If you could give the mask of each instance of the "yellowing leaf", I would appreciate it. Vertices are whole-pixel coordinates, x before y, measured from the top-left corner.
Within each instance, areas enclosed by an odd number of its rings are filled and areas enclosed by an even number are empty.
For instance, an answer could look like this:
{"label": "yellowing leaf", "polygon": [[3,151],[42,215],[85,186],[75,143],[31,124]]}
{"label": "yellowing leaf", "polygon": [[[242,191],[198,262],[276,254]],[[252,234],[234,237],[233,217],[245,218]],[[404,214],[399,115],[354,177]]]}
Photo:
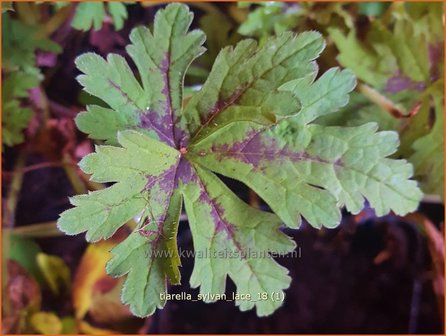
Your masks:
{"label": "yellowing leaf", "polygon": [[60,334],[62,330],[62,322],[56,314],[49,312],[40,312],[33,314],[29,322],[36,332],[46,335],[51,335]]}
{"label": "yellowing leaf", "polygon": [[38,253],[36,259],[39,267],[44,277],[53,293],[59,295],[62,288],[69,288],[70,284],[70,271],[68,267],[63,260],[59,257],[45,254],[46,253]]}
{"label": "yellowing leaf", "polygon": [[108,277],[105,272],[105,265],[110,257],[110,250],[115,244],[111,241],[102,241],[95,244],[90,244],[87,248],[76,271],[75,277],[73,283],[72,295],[75,312],[75,317],[78,319],[82,319],[91,307],[95,284],[101,279]]}
{"label": "yellowing leaf", "polygon": [[61,318],[62,325],[62,329],[61,334],[76,334],[78,333],[78,329],[76,325],[76,321],[73,317],[69,316],[68,316]]}
{"label": "yellowing leaf", "polygon": [[121,303],[121,289],[124,282],[123,278],[117,280],[113,278],[108,277],[102,279],[102,286],[107,285],[103,281],[112,280],[107,282],[110,284],[101,290],[98,287],[98,282],[95,287],[96,290],[93,293],[92,302],[89,310],[89,314],[94,321],[100,323],[112,323],[119,322],[125,319],[132,317],[129,307]]}

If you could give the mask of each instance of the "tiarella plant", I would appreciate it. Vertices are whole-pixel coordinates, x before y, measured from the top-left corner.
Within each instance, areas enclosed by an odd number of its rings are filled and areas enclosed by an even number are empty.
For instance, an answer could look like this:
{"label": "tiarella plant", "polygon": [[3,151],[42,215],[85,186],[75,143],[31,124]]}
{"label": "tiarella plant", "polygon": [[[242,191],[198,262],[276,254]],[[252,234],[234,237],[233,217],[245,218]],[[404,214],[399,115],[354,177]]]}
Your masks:
{"label": "tiarella plant", "polygon": [[[122,56],[111,54],[105,60],[92,52],[79,56],[76,63],[82,74],[77,78],[86,91],[107,103],[109,107],[91,105],[75,119],[79,129],[94,139],[106,142],[80,162],[80,168],[96,182],[115,183],[105,189],[70,198],[75,207],[63,213],[58,222],[60,229],[68,234],[86,233],[87,240],[92,242],[111,237],[121,226],[142,213],[141,219],[132,233],[112,250],[113,256],[107,266],[107,272],[114,276],[128,275],[121,298],[137,316],[145,316],[164,306],[165,300],[160,294],[167,291],[167,284],[180,284],[179,258],[176,239],[180,213],[184,204],[193,238],[195,252],[209,257],[196,258],[190,284],[212,301],[212,294],[224,294],[226,278],[230,277],[237,287],[237,293],[257,297],[258,293],[283,293],[291,281],[288,271],[264,252],[288,253],[295,248],[295,243],[280,230],[282,223],[291,228],[298,228],[303,218],[315,228],[338,226],[341,218],[340,208],[344,206],[352,213],[359,213],[366,200],[379,216],[392,212],[403,215],[416,209],[422,195],[415,181],[411,180],[412,166],[405,161],[387,158],[397,150],[398,134],[390,131],[377,132],[377,124],[370,123],[357,127],[327,127],[312,123],[316,118],[333,113],[346,104],[356,79],[349,70],[330,69],[318,78],[315,60],[324,48],[324,40],[319,33],[312,31],[299,34],[285,33],[268,39],[260,48],[254,40],[245,40],[220,52],[204,85],[184,106],[182,97],[184,76],[191,62],[205,51],[202,45],[206,37],[200,30],[188,31],[193,15],[184,4],[172,4],[157,13],[152,31],[142,27],[133,29],[127,51],[140,73],[137,79]],[[274,213],[260,211],[245,204],[214,173],[237,179],[250,187],[268,204]],[[266,300],[239,300],[235,302],[243,312],[255,307],[259,316],[272,314],[282,303],[270,298]],[[240,258],[218,258],[229,251]]]}

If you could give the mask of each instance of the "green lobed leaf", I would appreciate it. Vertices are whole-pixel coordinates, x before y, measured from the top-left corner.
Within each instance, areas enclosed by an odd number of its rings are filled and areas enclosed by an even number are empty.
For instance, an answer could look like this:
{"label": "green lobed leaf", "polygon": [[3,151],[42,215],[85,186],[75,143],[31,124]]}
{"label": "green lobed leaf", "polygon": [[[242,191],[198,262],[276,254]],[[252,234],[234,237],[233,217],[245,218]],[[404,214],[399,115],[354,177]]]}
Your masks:
{"label": "green lobed leaf", "polygon": [[138,316],[145,316],[153,314],[156,308],[162,308],[166,302],[161,298],[160,293],[167,293],[167,287],[166,276],[172,284],[180,284],[180,275],[179,271],[180,261],[177,249],[176,238],[179,219],[182,203],[181,195],[177,190],[173,190],[165,219],[160,234],[160,240],[156,242],[156,237],[150,244],[145,237],[134,231],[127,239],[112,250],[113,257],[107,265],[107,272],[113,276],[121,276],[128,273],[128,277],[124,285],[122,295],[122,301],[130,306],[133,313]]}
{"label": "green lobed leaf", "polygon": [[77,5],[74,17],[73,16],[72,27],[79,30],[87,31],[91,29],[92,26],[95,30],[99,30],[102,26],[103,21],[105,14],[105,7],[104,3],[100,2],[84,2]]}
{"label": "green lobed leaf", "polygon": [[[178,152],[174,149],[135,131],[123,131],[118,134],[119,143],[124,147],[104,146],[97,147],[96,152],[85,157],[79,164],[83,171],[91,174],[91,180],[98,182],[119,182],[103,190],[95,191],[87,195],[74,196],[69,201],[78,207],[65,211],[58,221],[59,228],[69,234],[76,234],[87,231],[87,241],[96,241],[109,238],[117,229],[135,216],[147,206],[147,201],[145,197],[150,197],[157,187],[161,187],[159,182],[166,182],[163,178],[165,173],[175,165],[178,159]],[[155,215],[158,211],[152,206],[158,203],[151,199],[152,209]]]}
{"label": "green lobed leaf", "polygon": [[[357,31],[353,29],[346,33],[337,28],[328,29],[331,38],[339,50],[338,60],[343,66],[351,68],[360,79],[370,84],[379,90],[386,88],[394,90],[392,81],[398,78],[405,87],[423,83],[430,83],[434,74],[442,69],[435,69],[434,51],[444,38],[443,31],[438,28],[442,26],[443,3],[429,3],[416,5],[400,3],[393,5],[392,16],[392,24],[388,24],[385,19],[373,21],[365,37],[360,37]],[[414,19],[415,14],[420,17]]]}
{"label": "green lobed leaf", "polygon": [[[317,79],[316,59],[324,47],[324,40],[318,32],[286,33],[269,39],[261,46],[251,39],[222,50],[201,90],[194,93],[186,107],[182,106],[183,78],[191,62],[202,53],[203,33],[196,31],[187,33],[193,16],[185,5],[171,4],[156,14],[153,32],[146,28],[134,28],[130,37],[132,44],[126,49],[138,68],[140,81],[136,79],[123,57],[111,54],[105,59],[90,53],[80,56],[75,63],[83,74],[77,78],[86,91],[105,102],[109,107],[90,106],[76,118],[77,126],[91,137],[108,142],[81,161],[80,166],[94,181],[115,183],[108,188],[72,198],[73,208],[63,213],[57,223],[68,234],[87,233],[87,240],[94,241],[108,238],[120,227],[137,215],[141,217],[135,230],[112,251],[113,256],[106,269],[113,276],[127,275],[122,298],[137,316],[149,315],[166,304],[160,294],[167,290],[167,281],[178,285],[180,278],[176,234],[183,199],[191,228],[196,256],[190,284],[199,288],[206,302],[216,301],[211,294],[224,294],[227,276],[235,282],[239,294],[251,294],[252,300],[239,300],[235,303],[244,311],[256,307],[258,316],[270,315],[282,304],[270,297],[272,292],[281,294],[290,284],[288,272],[271,258],[271,254],[290,252],[295,246],[279,229],[282,221],[290,227],[298,227],[302,216],[314,227],[334,227],[340,223],[340,207],[345,205],[352,213],[360,212],[366,199],[380,216],[392,210],[401,215],[417,208],[421,193],[412,177],[412,166],[405,161],[386,158],[397,150],[398,136],[393,132],[377,132],[377,124],[367,124],[357,127],[327,127],[310,123],[316,119],[332,114],[347,104],[349,94],[355,84],[355,78],[349,70],[331,69]],[[240,180],[258,193],[278,216],[251,208],[235,196],[212,171]],[[218,258],[228,252],[239,253],[239,258]],[[269,294],[268,300],[256,300],[259,292]],[[256,252],[255,257],[244,252]]]}
{"label": "green lobed leaf", "polygon": [[126,3],[116,2],[110,2],[106,4],[102,2],[84,2],[78,4],[72,22],[72,27],[78,30],[88,31],[92,28],[97,31],[101,29],[107,13],[107,11],[110,15],[115,28],[118,31],[122,29],[124,25],[124,21],[127,19],[128,15],[126,7]]}
{"label": "green lobed leaf", "polygon": [[389,78],[396,72],[397,68],[396,61],[389,48],[390,47],[379,45],[369,48],[361,41],[356,37],[356,31],[351,30],[348,34],[344,34],[339,28],[330,28],[328,30],[332,39],[339,51],[339,55],[337,59],[341,65],[350,68],[358,78],[376,87],[383,87]]}
{"label": "green lobed leaf", "polygon": [[278,118],[297,113],[299,109],[299,101],[289,93],[278,91],[279,87],[296,78],[300,78],[314,73],[317,65],[312,61],[317,58],[324,47],[324,42],[320,34],[316,32],[307,32],[296,36],[291,33],[285,33],[275,38],[271,38],[266,46],[260,47],[252,40],[245,40],[237,44],[235,48],[228,47],[222,50],[215,61],[213,68],[201,91],[192,97],[185,110],[182,122],[186,125],[191,136],[191,142],[196,143],[218,129],[230,123],[240,120],[250,120],[264,124],[271,124]]}
{"label": "green lobed leaf", "polygon": [[[438,105],[433,104],[430,96],[443,95],[443,81],[441,77],[444,66],[443,46],[444,42],[443,19],[444,5],[440,3],[401,3],[392,5],[384,17],[372,21],[369,28],[361,34],[353,28],[347,34],[336,28],[330,30],[330,35],[340,52],[338,60],[342,65],[351,68],[360,79],[370,85],[384,97],[400,110],[402,115],[414,114],[407,118],[395,118],[392,106],[385,109],[368,104],[359,111],[342,111],[348,120],[345,124],[358,125],[368,121],[378,121],[380,129],[391,129],[400,133],[401,145],[396,155],[412,162],[414,151],[418,152],[415,158],[422,157],[421,151],[422,145],[415,150],[414,143],[428,135],[431,129],[430,115],[436,112]],[[433,170],[439,173],[440,165],[433,164],[428,168],[417,159],[415,174],[425,192],[434,193],[443,196],[441,185],[442,173],[432,176],[430,168],[437,167]],[[435,157],[441,157],[440,148],[429,146],[423,151],[435,153]],[[436,89],[441,86],[441,93]],[[428,182],[434,178],[436,182]],[[420,143],[428,144],[427,140]]]}
{"label": "green lobed leaf", "polygon": [[413,145],[414,153],[409,159],[413,164],[416,172],[416,176],[420,177],[422,190],[427,193],[433,193],[439,195],[444,199],[444,97],[441,97],[441,93],[433,96],[435,107],[436,118],[435,123],[430,133],[418,139]]}
{"label": "green lobed leaf", "polygon": [[20,70],[30,73],[36,73],[40,75],[40,72],[36,66],[35,55],[35,50],[41,50],[56,53],[60,53],[62,50],[58,44],[47,38],[42,34],[39,28],[34,25],[29,25],[25,24],[20,21],[13,19],[8,15],[10,13],[4,13],[2,16],[2,30],[4,33],[2,39],[2,48],[3,52],[2,59],[2,68],[12,71]]}
{"label": "green lobed leaf", "polygon": [[[115,130],[130,128],[139,129],[153,137],[173,146],[175,142],[182,137],[181,130],[174,128],[174,122],[179,117],[182,100],[182,89],[183,79],[187,68],[193,60],[205,51],[201,46],[204,41],[204,35],[199,31],[187,32],[192,20],[192,14],[185,7],[174,4],[156,14],[153,35],[148,28],[142,27],[135,28],[130,35],[131,44],[126,49],[138,68],[141,79],[142,86],[136,79],[126,61],[122,56],[111,54],[105,60],[96,54],[90,53],[79,56],[76,60],[76,64],[83,74],[77,78],[87,92],[101,99],[109,105],[113,111],[108,112],[96,106],[90,106],[88,111],[80,114],[76,119],[76,123],[79,129],[89,134],[91,138],[105,140],[110,143],[116,143],[116,133],[110,131],[110,125]],[[91,120],[103,120],[102,124],[93,124]]]}
{"label": "green lobed leaf", "polygon": [[[98,182],[118,182],[109,188],[88,194],[72,197],[70,201],[76,207],[63,213],[58,221],[58,227],[67,234],[87,233],[86,237],[88,241],[96,241],[109,238],[117,229],[143,211],[143,216],[136,231],[112,251],[115,255],[106,268],[111,275],[121,275],[129,273],[123,292],[123,302],[128,303],[135,315],[144,316],[152,314],[155,308],[163,305],[159,298],[159,293],[166,291],[166,279],[175,284],[179,283],[180,276],[178,271],[179,261],[176,244],[176,233],[181,205],[181,200],[174,188],[176,171],[178,163],[178,152],[172,148],[140,133],[133,131],[123,131],[118,134],[118,141],[124,147],[102,146],[98,147],[95,153],[88,155],[81,161],[80,166],[86,173],[92,173],[91,180]],[[143,235],[149,225],[153,226],[150,237]],[[165,255],[154,255],[160,251],[166,251]],[[157,298],[152,294],[157,291]]]}
{"label": "green lobed leaf", "polygon": [[[288,6],[288,4],[279,2],[267,1],[269,2],[252,3],[258,5],[258,7],[252,10],[250,10],[246,19],[239,27],[238,31],[241,35],[250,36],[265,37],[274,33],[279,34],[287,30],[290,30],[297,25],[300,21],[299,15],[302,10],[297,6]],[[246,3],[239,7],[249,7],[251,3]]]}
{"label": "green lobed leaf", "polygon": [[421,197],[415,181],[407,181],[412,175],[412,167],[403,160],[392,160],[385,157],[395,152],[398,144],[397,134],[393,132],[376,132],[377,124],[367,124],[357,128],[337,127],[323,127],[316,125],[301,127],[293,126],[285,120],[274,127],[266,127],[247,122],[240,122],[212,135],[193,148],[194,160],[214,171],[243,181],[263,198],[288,226],[293,227],[299,226],[301,215],[314,227],[333,227],[339,224],[340,218],[339,206],[345,205],[350,212],[357,213],[362,209],[365,197],[380,217],[392,210],[400,215],[415,210]]}
{"label": "green lobed leaf", "polygon": [[[223,13],[215,9],[213,11],[205,14],[199,19],[199,26],[206,36],[205,46],[207,50],[203,55],[192,64],[187,73],[188,76],[198,78],[204,81],[207,78],[217,56],[224,47],[235,44],[239,41],[241,36],[234,31],[234,23]],[[218,21],[218,25],[214,24]]]}
{"label": "green lobed leaf", "polygon": [[23,98],[28,96],[28,91],[33,88],[39,86],[39,77],[34,74],[30,73],[22,72],[17,71],[10,74],[8,76],[3,82],[2,91],[2,99],[6,101],[11,100],[15,98]]}
{"label": "green lobed leaf", "polygon": [[2,143],[9,146],[17,145],[24,141],[23,130],[27,127],[28,123],[32,116],[32,110],[21,105],[20,98],[28,97],[28,90],[39,85],[39,78],[34,74],[18,71],[9,74],[3,81],[2,90]]}
{"label": "green lobed leaf", "polygon": [[287,83],[279,89],[293,92],[300,101],[302,105],[300,112],[296,116],[292,118],[293,122],[300,124],[306,124],[326,115],[335,112],[340,108],[346,106],[349,100],[349,93],[356,87],[356,80],[354,74],[349,70],[343,70],[341,71],[337,68],[331,68],[322,75],[318,80],[314,80],[316,73],[310,75]]}
{"label": "green lobed leaf", "polygon": [[124,25],[124,21],[127,19],[128,15],[127,10],[125,4],[124,4],[120,2],[109,2],[108,5],[108,9],[114,23],[115,29],[118,31],[122,29]]}
{"label": "green lobed leaf", "polygon": [[30,89],[38,86],[43,77],[40,70],[36,64],[36,50],[39,50],[57,53],[61,52],[61,47],[43,35],[38,26],[32,25],[28,25],[18,20],[12,19],[9,12],[2,14],[2,29],[3,33],[2,40],[2,71],[4,72],[2,82],[2,143],[9,146],[17,145],[24,141],[23,131],[27,126],[32,114],[32,110],[28,108],[25,100],[28,96]]}
{"label": "green lobed leaf", "polygon": [[279,231],[281,222],[275,215],[257,210],[250,207],[243,202],[234,194],[212,173],[199,167],[194,167],[189,181],[183,187],[184,200],[194,241],[195,259],[194,269],[190,281],[192,287],[200,287],[200,292],[207,302],[214,302],[218,294],[224,294],[226,279],[228,275],[234,282],[237,287],[237,293],[244,295],[250,294],[253,300],[237,300],[236,304],[243,311],[251,309],[255,306],[258,316],[270,315],[281,305],[281,301],[265,300],[257,301],[259,293],[282,293],[289,285],[291,280],[288,274],[288,270],[281,266],[270,257],[269,253],[281,253],[285,254],[295,249],[295,244],[286,235]]}
{"label": "green lobed leaf", "polygon": [[6,145],[11,146],[22,143],[24,140],[23,130],[27,127],[28,123],[32,116],[32,110],[28,108],[21,107],[18,100],[12,100],[8,102],[2,102],[2,144]]}

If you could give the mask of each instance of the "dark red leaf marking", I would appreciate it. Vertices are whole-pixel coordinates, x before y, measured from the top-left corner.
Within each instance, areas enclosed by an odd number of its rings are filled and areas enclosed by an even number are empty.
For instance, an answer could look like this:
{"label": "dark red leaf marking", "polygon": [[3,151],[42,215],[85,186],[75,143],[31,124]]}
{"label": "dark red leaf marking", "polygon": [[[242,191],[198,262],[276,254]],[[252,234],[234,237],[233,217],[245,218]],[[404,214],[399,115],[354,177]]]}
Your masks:
{"label": "dark red leaf marking", "polygon": [[262,161],[275,162],[289,160],[296,161],[309,160],[324,163],[334,163],[317,157],[314,157],[303,151],[297,152],[289,148],[289,146],[284,146],[280,147],[277,140],[273,138],[265,136],[265,128],[250,132],[244,140],[230,145],[226,144],[222,145],[212,145],[208,153],[216,154],[218,160],[223,160],[229,157],[234,158],[251,165],[255,168],[261,169]]}

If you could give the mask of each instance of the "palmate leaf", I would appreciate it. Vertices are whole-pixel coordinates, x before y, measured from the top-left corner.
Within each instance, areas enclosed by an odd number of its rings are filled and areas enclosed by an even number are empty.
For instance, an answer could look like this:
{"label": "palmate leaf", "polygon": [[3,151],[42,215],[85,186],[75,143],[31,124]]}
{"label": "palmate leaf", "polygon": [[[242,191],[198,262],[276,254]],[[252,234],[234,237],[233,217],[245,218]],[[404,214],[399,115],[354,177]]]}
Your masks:
{"label": "palmate leaf", "polygon": [[[394,132],[376,132],[376,124],[347,128],[312,125],[312,120],[336,111],[348,103],[348,95],[355,85],[355,78],[349,70],[331,69],[316,80],[317,68],[315,60],[324,48],[324,40],[318,32],[286,33],[270,39],[260,48],[254,40],[245,40],[220,52],[202,89],[193,95],[186,107],[182,107],[183,78],[190,63],[203,52],[204,35],[198,31],[187,32],[193,16],[185,5],[171,4],[156,14],[153,33],[145,28],[134,28],[130,37],[132,43],[127,50],[138,68],[140,81],[136,79],[125,60],[118,55],[109,55],[107,61],[94,54],[81,55],[75,63],[83,73],[78,79],[86,91],[107,103],[109,108],[90,106],[76,118],[77,126],[92,138],[107,142],[80,162],[80,166],[94,181],[115,183],[108,188],[72,198],[73,207],[62,214],[58,222],[60,229],[69,234],[86,233],[87,240],[94,241],[107,238],[130,219],[142,213],[138,226],[128,238],[113,249],[106,271],[115,276],[127,275],[122,297],[136,315],[145,316],[164,306],[165,300],[160,294],[167,290],[167,283],[180,283],[180,262],[176,241],[179,215],[184,204],[192,233],[195,253],[195,265],[190,281],[191,287],[199,287],[205,301],[211,302],[224,293],[227,276],[234,281],[238,294],[251,295],[251,300],[237,300],[236,304],[244,311],[255,307],[259,317],[273,313],[282,303],[271,298],[274,293],[281,295],[291,282],[288,271],[271,258],[272,253],[287,253],[294,249],[294,243],[279,230],[282,222],[291,227],[298,227],[302,217],[315,227],[333,227],[340,223],[340,205],[355,213],[362,208],[366,198],[381,216],[392,210],[401,215],[417,208],[421,193],[412,179],[412,167],[405,161],[386,158],[397,149],[398,137]],[[256,191],[271,207],[276,214],[263,212],[247,205],[228,189],[213,171],[240,180]],[[259,293],[266,293],[268,300],[258,300]]]}

